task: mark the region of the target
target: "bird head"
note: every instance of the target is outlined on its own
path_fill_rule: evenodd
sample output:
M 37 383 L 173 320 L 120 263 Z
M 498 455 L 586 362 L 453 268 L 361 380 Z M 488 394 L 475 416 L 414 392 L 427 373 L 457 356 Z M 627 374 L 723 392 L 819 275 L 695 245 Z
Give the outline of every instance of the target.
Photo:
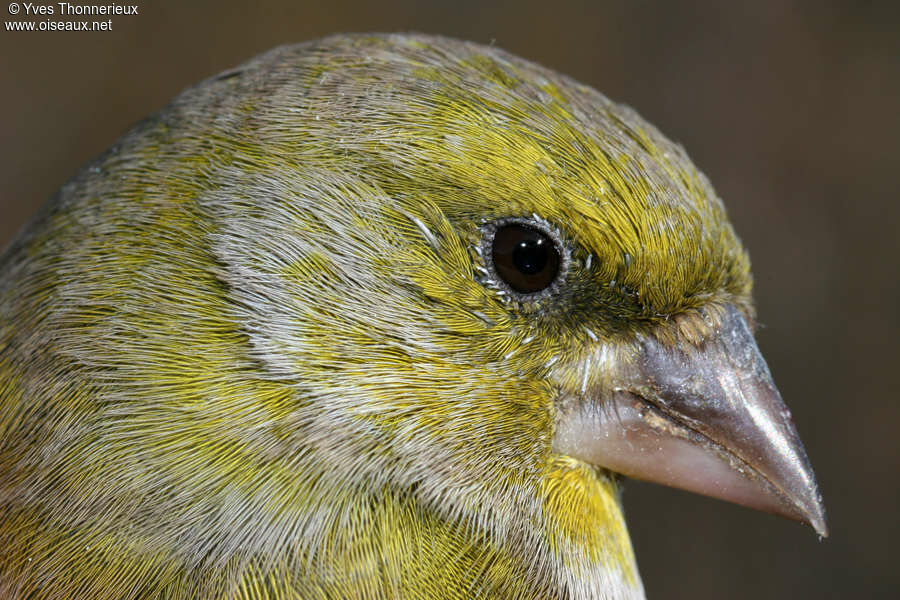
M 144 123 L 69 185 L 21 244 L 29 250 L 7 253 L 8 272 L 54 273 L 51 284 L 25 284 L 6 304 L 17 314 L 52 286 L 50 318 L 23 320 L 23 331 L 55 331 L 42 382 L 53 417 L 50 436 L 79 432 L 75 446 L 47 443 L 41 460 L 57 468 L 22 479 L 43 516 L 69 535 L 76 522 L 96 537 L 127 521 L 130 533 L 162 556 L 199 554 L 214 562 L 239 551 L 253 555 L 302 546 L 305 556 L 319 555 L 369 528 L 377 498 L 388 496 L 441 522 L 534 561 L 574 590 L 589 574 L 639 585 L 618 500 L 617 473 L 656 481 L 803 520 L 825 533 L 822 506 L 806 455 L 755 343 L 749 260 L 714 190 L 681 149 L 632 111 L 573 81 L 493 48 L 427 36 L 344 36 L 277 50 L 187 91 L 158 116 Z M 68 502 L 71 515 L 61 518 L 53 505 Z

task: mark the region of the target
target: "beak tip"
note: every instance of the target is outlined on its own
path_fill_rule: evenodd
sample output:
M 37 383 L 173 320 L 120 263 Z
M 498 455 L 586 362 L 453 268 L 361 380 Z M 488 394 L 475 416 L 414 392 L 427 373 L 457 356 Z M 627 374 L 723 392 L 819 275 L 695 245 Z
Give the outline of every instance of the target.
M 819 537 L 824 539 L 829 537 L 829 531 L 826 523 L 824 519 L 817 519 L 819 520 L 812 521 L 811 524 Z
M 796 490 L 780 496 L 785 510 L 776 510 L 776 514 L 780 514 L 811 526 L 820 538 L 827 538 L 829 535 L 824 502 L 810 469 L 807 473 L 809 477 L 807 487 L 801 490 Z
M 825 538 L 829 537 L 829 530 L 827 525 L 824 505 L 821 496 L 817 494 L 816 499 L 813 509 L 806 512 L 806 522 L 813 528 L 820 538 Z

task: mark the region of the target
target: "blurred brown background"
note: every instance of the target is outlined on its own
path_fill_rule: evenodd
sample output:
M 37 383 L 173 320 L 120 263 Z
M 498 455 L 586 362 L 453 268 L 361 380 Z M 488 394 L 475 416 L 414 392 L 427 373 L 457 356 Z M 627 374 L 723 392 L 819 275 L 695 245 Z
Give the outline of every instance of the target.
M 718 188 L 753 258 L 762 328 L 758 338 L 813 461 L 829 511 L 831 538 L 821 543 L 809 528 L 723 503 L 649 485 L 628 483 L 624 499 L 648 595 L 655 599 L 900 598 L 900 516 L 900 404 L 898 394 L 900 311 L 900 12 L 898 2 L 584 2 L 556 0 L 487 3 L 482 1 L 426 2 L 332 0 L 318 4 L 307 2 L 172 1 L 128 0 L 139 4 L 139 16 L 114 16 L 112 32 L 0 32 L 0 140 L 0 245 L 5 244 L 27 217 L 81 166 L 108 146 L 134 122 L 161 107 L 182 88 L 276 45 L 342 31 L 415 30 L 490 42 L 571 75 L 632 106 L 685 147 Z

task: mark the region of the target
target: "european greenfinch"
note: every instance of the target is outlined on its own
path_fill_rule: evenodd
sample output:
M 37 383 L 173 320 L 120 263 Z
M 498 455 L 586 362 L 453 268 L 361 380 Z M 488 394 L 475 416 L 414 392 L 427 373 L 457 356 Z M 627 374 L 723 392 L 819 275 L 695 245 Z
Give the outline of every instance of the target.
M 809 462 L 755 342 L 749 261 L 714 190 L 685 154 L 633 111 L 566 77 L 491 47 L 424 35 L 359 35 L 279 48 L 185 91 L 161 112 L 142 122 L 61 189 L 0 257 L 0 597 L 8 599 L 174 599 L 391 598 L 628 599 L 644 597 L 620 504 L 618 473 L 660 482 L 806 521 L 825 535 L 824 510 Z

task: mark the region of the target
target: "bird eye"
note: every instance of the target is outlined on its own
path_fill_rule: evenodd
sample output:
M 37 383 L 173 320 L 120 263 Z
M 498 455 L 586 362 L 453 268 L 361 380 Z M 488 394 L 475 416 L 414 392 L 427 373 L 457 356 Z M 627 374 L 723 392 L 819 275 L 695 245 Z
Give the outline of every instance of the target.
M 549 287 L 556 281 L 560 268 L 561 258 L 559 249 L 554 239 L 540 229 L 518 222 L 510 222 L 497 225 L 490 242 L 490 253 L 496 275 L 514 291 L 523 294 L 529 294 L 539 292 Z

